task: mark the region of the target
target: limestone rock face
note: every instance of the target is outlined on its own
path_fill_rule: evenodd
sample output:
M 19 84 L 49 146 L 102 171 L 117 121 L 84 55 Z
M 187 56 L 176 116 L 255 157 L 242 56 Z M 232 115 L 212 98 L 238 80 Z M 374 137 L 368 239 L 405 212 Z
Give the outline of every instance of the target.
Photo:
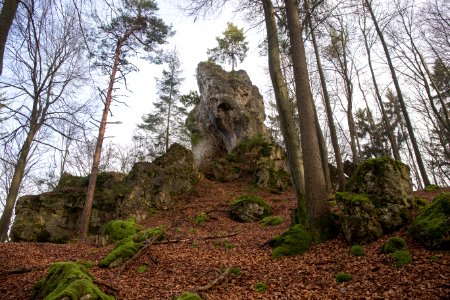
M 408 217 L 408 209 L 413 200 L 412 193 L 412 186 L 409 174 L 409 167 L 400 162 L 391 159 L 387 157 L 380 157 L 382 158 L 370 159 L 362 162 L 346 185 L 348 192 L 336 194 L 336 202 L 342 213 L 340 217 L 343 232 L 346 239 L 353 244 L 362 244 L 371 242 L 382 236 L 383 234 L 391 232 L 397 229 L 405 223 Z
M 202 62 L 198 65 L 197 74 L 197 80 L 201 95 L 200 102 L 189 115 L 187 122 L 188 127 L 192 133 L 192 150 L 197 164 L 202 172 L 207 171 L 215 159 L 231 152 L 240 141 L 246 141 L 258 135 L 265 137 L 269 136 L 268 131 L 264 124 L 265 116 L 263 99 L 257 87 L 253 85 L 246 72 L 242 70 L 231 72 L 226 72 L 219 66 L 213 63 Z
M 151 163 L 144 162 L 136 163 L 128 175 L 114 172 L 99 173 L 90 223 L 90 233 L 98 232 L 111 220 L 133 217 L 139 220 L 147 218 L 156 209 L 164 209 L 174 203 L 173 196 L 182 194 L 190 190 L 200 177 L 200 174 L 195 166 L 192 152 L 180 145 L 174 144 L 166 154 Z M 16 203 L 16 215 L 11 231 L 12 241 L 64 242 L 76 236 L 83 208 L 88 181 L 88 177 L 77 177 L 65 173 L 54 191 L 38 195 L 21 197 Z

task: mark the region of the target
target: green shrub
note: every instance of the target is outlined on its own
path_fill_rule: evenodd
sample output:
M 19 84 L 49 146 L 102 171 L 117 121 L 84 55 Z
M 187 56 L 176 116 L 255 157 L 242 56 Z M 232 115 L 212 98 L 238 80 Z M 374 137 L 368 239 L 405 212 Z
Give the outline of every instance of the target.
M 306 230 L 299 224 L 297 224 L 276 237 L 269 242 L 274 248 L 272 252 L 272 258 L 279 258 L 285 256 L 289 256 L 298 255 L 303 253 L 307 251 L 310 247 L 313 241 L 311 234 Z
M 353 256 L 364 256 L 365 254 L 364 248 L 362 246 L 358 245 L 353 245 L 350 250 L 350 251 Z
M 37 282 L 33 293 L 32 299 L 36 299 L 57 300 L 65 298 L 74 299 L 79 299 L 87 294 L 91 295 L 92 299 L 107 300 L 111 300 L 115 298 L 105 294 L 93 283 L 93 277 L 82 264 L 71 262 L 59 262 L 52 264 L 45 279 Z
M 348 282 L 352 279 L 352 277 L 351 275 L 344 272 L 342 272 L 338 273 L 335 277 L 335 279 L 337 283 Z
M 407 264 L 411 264 L 412 262 L 412 258 L 410 254 L 407 250 L 399 250 L 401 251 L 396 251 L 391 254 L 394 259 L 395 265 L 398 268 L 400 268 Z
M 139 231 L 139 227 L 135 220 L 135 219 L 130 218 L 132 219 L 124 220 L 113 220 L 111 221 L 106 225 L 105 232 L 113 241 L 118 241 L 131 236 L 135 234 Z
M 196 216 L 194 220 L 194 224 L 195 223 L 200 225 L 206 222 L 209 218 L 209 217 L 206 213 L 202 212 L 197 215 Z
M 175 300 L 202 300 L 202 299 L 199 295 L 195 293 L 186 292 L 181 295 L 175 298 Z
M 432 203 L 421 210 L 412 223 L 408 231 L 409 235 L 413 238 L 413 240 L 420 243 L 428 248 L 437 249 L 442 249 L 446 250 L 450 249 L 450 193 L 442 193 L 433 199 Z
M 283 218 L 279 216 L 268 216 L 259 221 L 260 224 L 264 226 L 275 226 L 280 224 L 284 222 Z
M 261 293 L 266 291 L 267 287 L 267 285 L 263 282 L 257 282 L 254 287 L 256 291 L 261 292 Z
M 391 237 L 382 248 L 382 252 L 386 254 L 396 252 L 394 251 L 402 250 L 406 249 L 406 243 L 404 239 L 397 237 Z

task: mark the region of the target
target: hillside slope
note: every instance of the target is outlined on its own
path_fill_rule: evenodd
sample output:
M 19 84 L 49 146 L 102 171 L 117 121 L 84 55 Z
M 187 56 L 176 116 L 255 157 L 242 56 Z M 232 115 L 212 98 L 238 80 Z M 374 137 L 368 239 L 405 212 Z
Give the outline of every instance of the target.
M 35 282 L 45 276 L 50 264 L 57 261 L 70 261 L 93 262 L 94 266 L 90 270 L 96 279 L 96 283 L 106 292 L 115 295 L 117 299 L 169 299 L 184 292 L 213 283 L 225 268 L 236 267 L 242 272 L 240 276 L 230 275 L 202 293 L 205 299 L 401 299 L 450 299 L 450 253 L 426 250 L 412 243 L 403 229 L 364 247 L 366 255 L 361 257 L 352 256 L 345 241 L 340 237 L 315 246 L 302 256 L 273 260 L 267 241 L 289 227 L 289 210 L 295 207 L 295 196 L 291 191 L 277 196 L 242 183 L 216 183 L 203 178 L 193 191 L 179 199 L 179 205 L 172 209 L 159 212 L 143 224 L 148 227 L 163 225 L 167 227 L 168 242 L 152 245 L 122 271 L 118 269 L 101 269 L 96 265 L 111 250 L 113 246 L 99 247 L 75 242 L 64 245 L 28 243 L 14 243 L 0 244 L 0 299 L 30 299 Z M 264 227 L 257 223 L 237 223 L 228 218 L 227 209 L 230 201 L 243 194 L 256 194 L 267 200 L 273 208 L 272 214 L 282 216 L 285 221 L 281 225 Z M 397 270 L 390 256 L 380 252 L 380 248 L 392 235 L 405 238 L 414 263 Z M 353 278 L 350 282 L 337 284 L 334 277 L 340 272 L 351 274 Z M 211 218 L 201 225 L 194 223 L 195 216 L 205 211 Z M 266 283 L 267 291 L 257 292 L 254 285 L 259 282 Z M 421 196 L 430 200 L 436 193 L 420 192 Z M 143 273 L 137 270 L 143 265 L 148 267 Z

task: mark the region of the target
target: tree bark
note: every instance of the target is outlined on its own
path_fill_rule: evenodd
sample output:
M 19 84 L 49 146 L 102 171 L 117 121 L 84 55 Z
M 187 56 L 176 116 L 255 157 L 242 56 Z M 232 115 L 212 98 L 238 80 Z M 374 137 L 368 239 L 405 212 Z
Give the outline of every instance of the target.
M 365 30 L 365 18 L 364 21 L 364 28 L 362 28 L 362 31 L 364 39 L 365 48 L 368 60 L 368 64 L 371 75 L 371 77 L 374 87 L 376 98 L 380 107 L 382 115 L 382 118 L 387 135 L 392 148 L 392 152 L 394 159 L 400 161 L 401 159 L 399 152 L 398 146 L 395 138 L 393 130 L 387 116 L 383 101 L 381 95 L 373 68 L 372 63 L 370 50 L 367 37 L 367 34 Z
M 304 160 L 305 180 L 305 190 L 309 228 L 317 240 L 327 231 L 329 224 L 330 212 L 327 201 L 327 195 L 326 184 L 321 163 L 320 151 L 316 125 L 314 114 L 314 105 L 311 92 L 305 52 L 302 36 L 302 29 L 295 0 L 285 0 L 287 21 L 290 41 L 296 89 L 296 96 L 298 109 L 300 116 L 300 125 L 301 143 Z
M 416 159 L 422 179 L 425 186 L 430 185 L 430 183 L 423 161 L 422 156 L 417 143 L 414 132 L 409 116 L 403 96 L 398 80 L 395 69 L 392 62 L 389 51 L 382 32 L 378 24 L 378 22 L 374 14 L 371 4 L 370 0 L 364 0 L 367 7 L 381 42 L 389 67 L 391 75 L 397 94 L 403 115 L 409 135 Z
M 317 66 L 321 84 L 324 101 L 325 105 L 331 140 L 335 156 L 336 164 L 339 176 L 338 191 L 343 191 L 345 184 L 345 175 L 343 169 L 343 165 L 338 141 L 336 128 L 334 122 L 333 114 L 331 106 L 330 99 L 326 82 L 325 76 L 323 70 L 320 56 L 315 34 L 311 16 L 309 16 L 308 21 L 309 21 L 309 25 Z M 307 2 L 309 5 L 309 0 Z
M 3 213 L 0 219 L 0 242 L 4 242 L 7 240 L 9 228 L 13 211 L 19 192 L 20 188 L 24 175 L 29 152 L 35 135 L 37 131 L 36 128 L 32 128 L 28 133 L 20 152 L 19 157 L 14 169 L 14 172 L 11 183 L 9 188 Z
M 89 182 L 83 211 L 80 226 L 80 239 L 85 240 L 88 235 L 89 223 L 93 204 L 97 178 L 101 155 L 102 148 L 106 127 L 107 119 L 112 99 L 113 88 L 119 64 L 119 60 L 121 52 L 122 43 L 120 40 L 117 44 L 114 56 L 114 61 L 107 92 L 105 102 L 105 106 L 103 112 L 98 135 L 92 166 L 91 173 L 89 177 Z
M 269 70 L 274 90 L 275 97 L 280 120 L 282 133 L 284 138 L 291 174 L 297 199 L 298 215 L 300 224 L 306 225 L 307 219 L 306 213 L 305 190 L 303 163 L 302 155 L 300 151 L 300 141 L 293 116 L 291 104 L 286 83 L 282 72 L 280 60 L 280 50 L 277 29 L 273 6 L 271 0 L 262 0 L 263 4 L 268 43 L 268 58 Z
M 11 26 L 15 17 L 19 2 L 19 0 L 4 0 L 2 9 L 0 13 L 0 75 L 2 74 L 4 53 L 5 51 L 7 39 L 9 32 Z

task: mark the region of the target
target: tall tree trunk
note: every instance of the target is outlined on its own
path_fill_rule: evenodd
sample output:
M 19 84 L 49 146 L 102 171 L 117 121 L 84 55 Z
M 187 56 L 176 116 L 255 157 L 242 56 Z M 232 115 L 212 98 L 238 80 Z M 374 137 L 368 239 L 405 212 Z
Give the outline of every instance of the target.
M 338 191 L 343 191 L 345 184 L 345 177 L 338 139 L 331 106 L 326 80 L 323 70 L 321 60 L 317 43 L 314 29 L 311 16 L 309 16 L 308 21 L 309 21 L 309 25 L 317 66 L 321 84 L 324 101 L 325 105 L 331 140 L 335 156 L 336 164 L 339 176 Z M 305 2 L 309 5 L 309 0 Z M 309 6 L 307 9 L 309 10 Z
M 5 51 L 8 34 L 11 26 L 15 17 L 16 12 L 20 1 L 18 0 L 4 0 L 2 9 L 0 13 L 0 75 L 2 74 L 3 64 L 4 53 Z
M 332 185 L 331 181 L 330 170 L 328 163 L 328 151 L 325 139 L 322 130 L 321 130 L 319 121 L 315 105 L 313 105 L 314 111 L 314 115 L 316 126 L 320 152 L 322 168 L 323 169 L 324 177 L 326 184 L 327 192 L 331 194 L 333 191 Z
M 364 39 L 365 48 L 368 60 L 368 64 L 376 96 L 376 99 L 379 105 L 382 114 L 382 118 L 384 125 L 391 147 L 394 159 L 400 161 L 401 159 L 398 147 L 394 133 L 389 120 L 387 116 L 386 112 L 380 91 L 377 82 L 372 63 L 370 50 L 367 37 L 367 34 L 365 30 L 365 18 L 364 21 L 364 28 L 362 28 L 362 31 Z
M 282 72 L 280 60 L 280 50 L 277 29 L 274 12 L 271 0 L 262 0 L 263 4 L 268 43 L 268 58 L 269 70 L 274 90 L 275 97 L 280 120 L 281 128 L 286 148 L 291 174 L 295 190 L 297 201 L 299 222 L 305 226 L 307 219 L 306 215 L 305 188 L 302 153 L 300 151 L 300 141 L 293 116 L 291 103 L 289 97 L 287 86 Z
M 422 179 L 425 186 L 430 185 L 430 183 L 423 161 L 422 156 L 420 152 L 411 122 L 409 116 L 403 96 L 398 80 L 395 69 L 392 62 L 389 51 L 382 32 L 378 24 L 378 22 L 374 14 L 371 4 L 370 0 L 364 0 L 370 14 L 378 35 L 382 44 L 383 48 L 389 67 L 392 78 L 396 91 L 407 128 L 411 142 Z
M 316 239 L 320 239 L 326 231 L 328 231 L 330 212 L 327 201 L 327 192 L 325 179 L 321 163 L 320 151 L 316 125 L 314 114 L 314 105 L 311 92 L 305 52 L 302 36 L 302 28 L 300 22 L 297 5 L 295 0 L 285 0 L 287 21 L 290 41 L 296 89 L 296 96 L 298 109 L 300 116 L 300 130 L 302 151 L 304 159 L 305 181 L 305 191 L 307 206 L 308 221 L 309 227 Z
M 109 83 L 103 112 L 98 135 L 92 166 L 85 202 L 80 225 L 80 239 L 85 240 L 88 235 L 89 223 L 93 204 L 97 178 L 100 161 L 106 126 L 109 111 L 112 100 L 112 96 L 113 88 L 119 64 L 119 60 L 122 46 L 121 42 L 118 42 L 116 47 L 112 71 Z
M 32 128 L 28 133 L 20 152 L 19 157 L 14 169 L 14 172 L 11 183 L 9 188 L 3 213 L 0 219 L 0 242 L 4 242 L 7 240 L 9 228 L 13 211 L 19 192 L 20 188 L 24 175 L 29 152 L 31 148 L 32 142 L 37 131 L 36 128 Z

